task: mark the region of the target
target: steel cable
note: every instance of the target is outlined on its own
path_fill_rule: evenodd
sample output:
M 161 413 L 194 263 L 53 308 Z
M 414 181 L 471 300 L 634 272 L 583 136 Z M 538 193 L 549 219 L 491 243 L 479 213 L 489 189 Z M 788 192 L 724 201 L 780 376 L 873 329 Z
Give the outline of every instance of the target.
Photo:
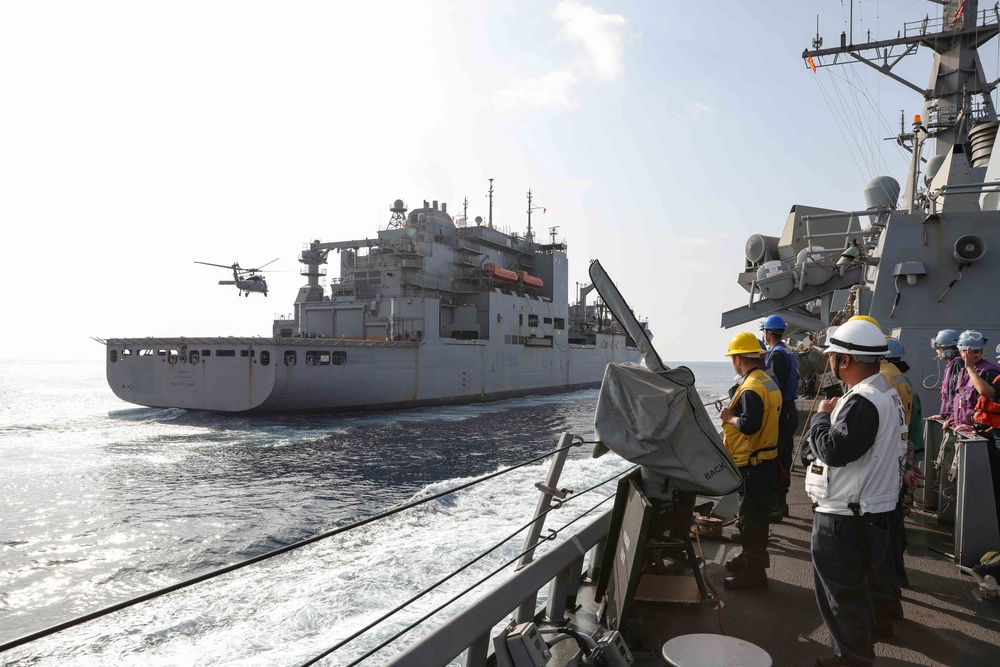
M 531 552 L 544 542 L 554 539 L 560 532 L 589 514 L 609 500 L 615 499 L 615 494 L 605 498 L 577 517 L 565 524 L 559 529 L 551 531 L 549 535 L 541 538 L 533 545 L 471 585 L 418 619 L 396 634 L 347 665 L 346 667 L 354 667 L 406 633 L 430 617 L 448 606 L 458 599 L 479 586 L 517 561 L 524 555 Z M 304 663 L 301 667 L 307 667 L 328 654 L 324 654 Z
M 575 438 L 569 445 L 555 449 L 523 462 L 481 477 L 453 488 L 402 505 L 387 511 L 320 534 L 219 569 L 215 570 L 101 609 L 33 633 L 0 645 L 0 653 L 130 607 L 223 575 L 303 547 L 385 518 L 513 471 L 525 466 L 538 462 L 556 453 L 580 445 L 579 439 Z

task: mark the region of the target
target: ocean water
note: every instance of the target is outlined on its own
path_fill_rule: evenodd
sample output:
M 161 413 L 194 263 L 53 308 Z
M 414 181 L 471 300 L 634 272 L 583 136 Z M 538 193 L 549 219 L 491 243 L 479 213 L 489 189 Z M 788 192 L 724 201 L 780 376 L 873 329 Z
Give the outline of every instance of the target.
M 385 511 L 551 451 L 563 431 L 591 438 L 598 390 L 477 404 L 368 414 L 239 416 L 144 408 L 120 402 L 105 385 L 103 362 L 0 362 L 0 643 Z M 543 461 L 393 516 L 0 654 L 1 665 L 298 665 L 319 654 L 423 588 L 489 548 L 530 520 L 549 462 Z M 435 593 L 330 655 L 319 664 L 345 666 L 401 628 L 521 551 L 521 535 Z M 594 460 L 586 446 L 572 450 L 559 486 L 579 490 L 613 477 L 629 465 L 613 455 Z M 722 396 L 734 377 L 728 362 L 686 364 L 695 372 L 700 395 L 708 402 Z M 365 662 L 375 665 L 434 627 L 437 615 Z M 601 499 L 589 497 L 550 516 L 546 528 L 557 528 Z M 600 495 L 614 494 L 612 483 Z

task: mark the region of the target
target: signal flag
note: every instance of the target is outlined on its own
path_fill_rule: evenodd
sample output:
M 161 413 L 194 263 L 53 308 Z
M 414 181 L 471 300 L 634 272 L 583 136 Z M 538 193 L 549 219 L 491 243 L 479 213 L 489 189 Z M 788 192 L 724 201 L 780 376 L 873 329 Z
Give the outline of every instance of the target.
M 818 72 L 817 71 L 817 68 L 811 56 L 807 56 L 807 63 L 814 73 Z

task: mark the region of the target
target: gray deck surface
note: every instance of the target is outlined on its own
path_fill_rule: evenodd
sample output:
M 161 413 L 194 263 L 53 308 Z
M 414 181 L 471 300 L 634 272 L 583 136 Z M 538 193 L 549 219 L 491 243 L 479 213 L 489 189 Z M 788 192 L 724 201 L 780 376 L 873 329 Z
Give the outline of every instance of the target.
M 708 581 L 723 601 L 723 622 L 717 609 L 665 603 L 636 602 L 639 624 L 629 641 L 638 665 L 665 665 L 659 649 L 670 638 L 689 633 L 719 633 L 747 640 L 767 650 L 776 666 L 813 665 L 816 658 L 832 656 L 832 643 L 817 610 L 809 549 L 812 519 L 811 504 L 803 489 L 803 473 L 794 471 L 789 499 L 791 516 L 779 524 L 771 524 L 769 590 L 765 592 L 726 591 L 723 587 L 724 563 L 741 551 L 741 547 L 727 539 L 734 529 L 726 528 L 722 539 L 701 540 Z M 935 520 L 911 514 L 906 525 L 910 545 L 905 559 L 911 586 L 903 591 L 904 620 L 895 622 L 895 638 L 876 645 L 877 664 L 895 667 L 907 665 L 982 666 L 1000 665 L 1000 603 L 982 602 L 972 595 L 976 580 L 959 572 L 951 559 L 936 551 L 952 552 L 950 526 L 938 524 Z

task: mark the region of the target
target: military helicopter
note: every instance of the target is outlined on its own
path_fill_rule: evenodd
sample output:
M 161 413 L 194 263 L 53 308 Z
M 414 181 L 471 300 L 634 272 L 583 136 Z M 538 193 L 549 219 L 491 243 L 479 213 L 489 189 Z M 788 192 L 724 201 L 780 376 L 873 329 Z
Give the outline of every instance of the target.
M 227 265 L 197 261 L 195 263 L 229 269 L 233 271 L 233 280 L 220 280 L 219 285 L 233 285 L 237 286 L 240 295 L 247 296 L 252 292 L 256 292 L 263 293 L 266 298 L 268 291 L 266 281 L 263 276 L 258 274 L 262 272 L 263 268 L 278 260 L 276 257 L 275 259 L 257 268 L 245 269 L 240 267 L 238 263 Z

